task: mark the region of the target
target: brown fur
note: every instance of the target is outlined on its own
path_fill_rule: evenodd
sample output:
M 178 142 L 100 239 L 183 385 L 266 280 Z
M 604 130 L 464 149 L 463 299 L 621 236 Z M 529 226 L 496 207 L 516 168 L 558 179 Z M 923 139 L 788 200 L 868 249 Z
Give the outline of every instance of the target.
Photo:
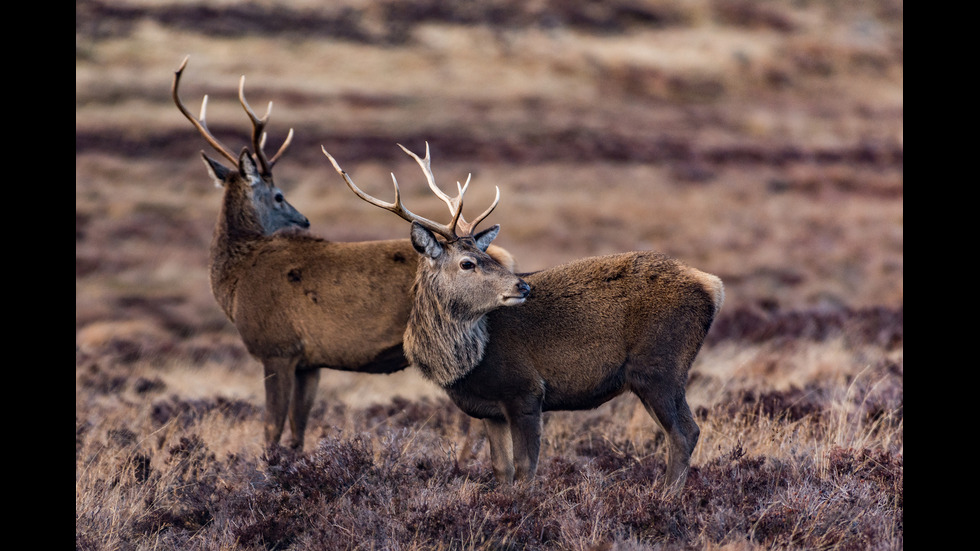
M 410 308 L 410 294 L 416 271 L 416 254 L 408 239 L 360 242 L 332 242 L 295 230 L 281 230 L 266 236 L 256 217 L 243 215 L 253 209 L 248 193 L 242 191 L 248 184 L 239 171 L 230 171 L 224 183 L 225 197 L 211 246 L 211 285 L 215 299 L 238 330 L 248 351 L 263 364 L 266 390 L 265 438 L 270 444 L 280 440 L 288 410 L 294 448 L 302 448 L 306 423 L 319 380 L 319 368 L 372 373 L 391 373 L 409 366 L 401 347 Z M 503 263 L 514 261 L 505 249 L 491 250 Z
M 414 304 L 405 339 L 406 355 L 431 379 L 441 384 L 455 403 L 467 414 L 485 420 L 495 475 L 500 482 L 534 478 L 539 454 L 542 411 L 595 408 L 625 391 L 634 392 L 669 437 L 668 484 L 676 492 L 682 487 L 700 431 L 684 398 L 688 372 L 724 299 L 722 280 L 655 252 L 635 252 L 588 258 L 519 277 L 501 268 L 481 250 L 481 235 L 445 243 L 417 224 L 413 224 L 412 239 L 421 255 Z M 525 283 L 531 290 L 521 305 L 499 307 L 520 292 Z M 464 260 L 476 264 L 476 268 L 462 270 Z
M 275 156 L 267 158 L 261 147 L 266 119 L 257 119 L 249 108 L 240 86 L 240 99 L 253 124 L 253 152 L 246 148 L 236 158 L 207 131 L 203 107 L 200 119 L 193 118 L 180 102 L 177 91 L 186 59 L 174 76 L 173 99 L 180 110 L 219 153 L 236 165 L 230 169 L 204 155 L 205 164 L 213 179 L 225 190 L 210 250 L 210 280 L 212 293 L 229 320 L 234 324 L 249 352 L 263 365 L 266 397 L 265 438 L 268 444 L 279 443 L 288 413 L 292 433 L 290 447 L 303 448 L 305 429 L 318 385 L 320 368 L 373 373 L 391 373 L 409 366 L 401 345 L 410 309 L 410 293 L 415 274 L 416 255 L 408 239 L 361 242 L 333 242 L 311 236 L 304 231 L 310 222 L 287 202 L 274 183 L 271 170 L 291 139 L 291 133 Z M 514 265 L 510 253 L 498 248 L 492 251 L 503 264 Z
M 324 153 L 357 197 L 411 222 L 411 241 L 420 258 L 413 291 L 414 300 L 404 339 L 405 353 L 427 378 L 442 386 L 463 412 L 485 421 L 496 479 L 505 483 L 534 477 L 538 463 L 542 411 L 594 408 L 624 392 L 632 391 L 669 436 L 667 475 L 670 490 L 680 492 L 700 432 L 684 396 L 689 370 L 725 298 L 721 280 L 656 252 L 635 252 L 584 259 L 520 277 L 485 253 L 500 230 L 498 225 L 474 234 L 475 227 L 498 205 L 499 193 L 490 208 L 471 223 L 460 223 L 465 186 L 459 184 L 457 197 L 446 196 L 434 183 L 427 153 L 423 159 L 405 149 L 421 166 L 433 192 L 448 204 L 454 216 L 449 224 L 440 224 L 414 214 L 402 205 L 396 181 L 394 203 L 383 202 L 363 192 L 325 149 Z

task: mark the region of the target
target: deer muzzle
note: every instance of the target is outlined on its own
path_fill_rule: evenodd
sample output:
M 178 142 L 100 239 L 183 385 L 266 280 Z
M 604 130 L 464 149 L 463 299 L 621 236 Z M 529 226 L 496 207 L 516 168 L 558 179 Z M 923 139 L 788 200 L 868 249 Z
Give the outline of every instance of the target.
M 530 294 L 530 287 L 523 279 L 518 279 L 518 281 L 510 292 L 502 296 L 502 304 L 505 306 L 515 306 L 523 303 Z

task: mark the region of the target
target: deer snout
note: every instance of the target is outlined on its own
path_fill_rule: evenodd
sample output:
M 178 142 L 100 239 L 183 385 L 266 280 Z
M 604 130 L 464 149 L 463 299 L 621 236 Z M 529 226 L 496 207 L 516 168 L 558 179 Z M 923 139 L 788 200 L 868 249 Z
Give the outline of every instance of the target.
M 510 306 L 522 304 L 530 294 L 530 287 L 523 279 L 518 279 L 518 281 L 510 292 L 504 295 L 502 303 L 506 306 Z

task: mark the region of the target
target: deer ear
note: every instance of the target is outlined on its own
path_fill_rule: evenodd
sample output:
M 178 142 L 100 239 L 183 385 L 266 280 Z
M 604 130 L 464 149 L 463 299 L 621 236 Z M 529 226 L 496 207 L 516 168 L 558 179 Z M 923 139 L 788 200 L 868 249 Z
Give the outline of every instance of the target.
M 243 148 L 239 158 L 239 173 L 253 186 L 262 181 L 261 177 L 252 155 L 247 148 Z
M 416 251 L 430 259 L 434 259 L 443 254 L 444 249 L 432 232 L 425 228 L 417 222 L 412 222 L 411 235 L 411 241 Z
M 223 187 L 228 174 L 229 174 L 230 170 L 219 163 L 215 160 L 210 158 L 202 151 L 201 153 L 208 171 L 214 182 L 216 187 Z
M 480 232 L 473 237 L 477 246 L 481 251 L 485 252 L 491 243 L 497 236 L 500 230 L 500 226 L 495 224 L 494 226 Z

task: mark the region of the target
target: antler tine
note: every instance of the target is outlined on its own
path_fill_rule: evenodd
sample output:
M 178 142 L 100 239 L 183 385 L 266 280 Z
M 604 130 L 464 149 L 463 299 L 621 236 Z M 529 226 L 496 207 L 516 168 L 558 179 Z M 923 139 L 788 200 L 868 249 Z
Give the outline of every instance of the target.
M 458 227 L 458 232 L 467 235 L 473 235 L 475 227 L 477 226 L 482 219 L 489 215 L 489 211 L 487 211 L 479 218 L 473 222 L 467 222 L 461 215 Z M 471 181 L 472 174 L 468 174 L 467 180 L 465 184 L 461 184 L 458 180 L 457 182 L 458 196 L 461 201 Z M 496 207 L 496 203 L 489 209 L 491 210 Z M 499 189 L 498 191 L 498 201 L 499 199 Z
M 290 144 L 293 138 L 294 130 L 290 128 L 286 138 L 275 155 L 268 161 L 270 169 L 272 168 L 282 155 L 283 153 Z M 268 135 L 267 132 L 263 132 L 259 146 L 263 151 L 267 140 Z
M 424 227 L 438 234 L 451 241 L 458 238 L 455 232 L 456 224 L 462 207 L 455 209 L 452 223 L 448 225 L 440 224 L 415 214 L 405 208 L 401 201 L 400 190 L 393 173 L 392 177 L 395 193 L 395 199 L 393 203 L 384 202 L 369 195 L 356 186 L 348 174 L 342 169 L 334 158 L 326 151 L 325 147 L 321 146 L 322 151 L 332 164 L 337 172 L 343 177 L 348 187 L 359 197 L 366 202 L 394 213 L 409 222 L 417 222 Z
M 254 113 L 244 96 L 244 89 L 245 75 L 241 76 L 239 88 L 239 98 L 240 102 L 250 119 L 253 125 L 252 141 L 255 155 L 259 162 L 263 173 L 270 174 L 273 163 L 266 156 L 263 149 L 265 138 L 265 127 L 269 119 L 273 103 L 269 102 L 265 116 L 260 119 Z M 278 159 L 283 150 L 282 146 L 274 158 Z
M 458 195 L 454 198 L 443 192 L 435 183 L 431 165 L 428 142 L 426 142 L 426 153 L 424 158 L 419 158 L 416 154 L 399 144 L 400 148 L 417 161 L 424 173 L 428 184 L 433 193 L 446 203 L 450 210 L 454 215 L 454 227 L 457 232 L 463 235 L 472 235 L 477 225 L 489 215 L 495 208 L 499 201 L 500 196 L 498 186 L 496 200 L 488 209 L 472 222 L 467 222 L 462 216 L 463 197 L 471 181 L 472 174 L 468 175 L 466 183 L 461 185 L 457 180 Z
M 176 105 L 181 112 L 199 131 L 209 144 L 223 156 L 229 160 L 233 165 L 238 166 L 238 158 L 222 145 L 211 133 L 207 127 L 206 118 L 207 94 L 203 99 L 199 118 L 194 118 L 180 100 L 178 93 L 179 82 L 183 71 L 190 57 L 186 55 L 179 68 L 176 70 L 172 87 L 172 96 Z
M 450 212 L 454 212 L 458 205 L 461 195 L 456 198 L 451 197 L 445 193 L 435 184 L 434 177 L 431 168 L 430 154 L 428 142 L 425 142 L 426 150 L 424 159 L 419 157 L 413 152 L 404 147 L 402 144 L 397 144 L 400 148 L 414 159 L 422 169 L 430 188 L 436 196 L 446 203 L 450 210 Z
M 270 170 L 279 159 L 291 143 L 293 138 L 294 132 L 291 127 L 288 132 L 287 136 L 285 140 L 277 152 L 269 161 Z M 264 139 L 263 141 L 263 148 L 264 146 Z
M 500 199 L 500 195 L 499 186 L 496 186 L 496 195 L 495 199 L 489 208 L 476 218 L 473 222 L 467 223 L 464 222 L 460 224 L 465 226 L 464 230 L 468 235 L 473 235 L 475 229 L 484 219 L 488 217 L 498 204 Z M 465 190 L 465 186 L 461 189 Z

